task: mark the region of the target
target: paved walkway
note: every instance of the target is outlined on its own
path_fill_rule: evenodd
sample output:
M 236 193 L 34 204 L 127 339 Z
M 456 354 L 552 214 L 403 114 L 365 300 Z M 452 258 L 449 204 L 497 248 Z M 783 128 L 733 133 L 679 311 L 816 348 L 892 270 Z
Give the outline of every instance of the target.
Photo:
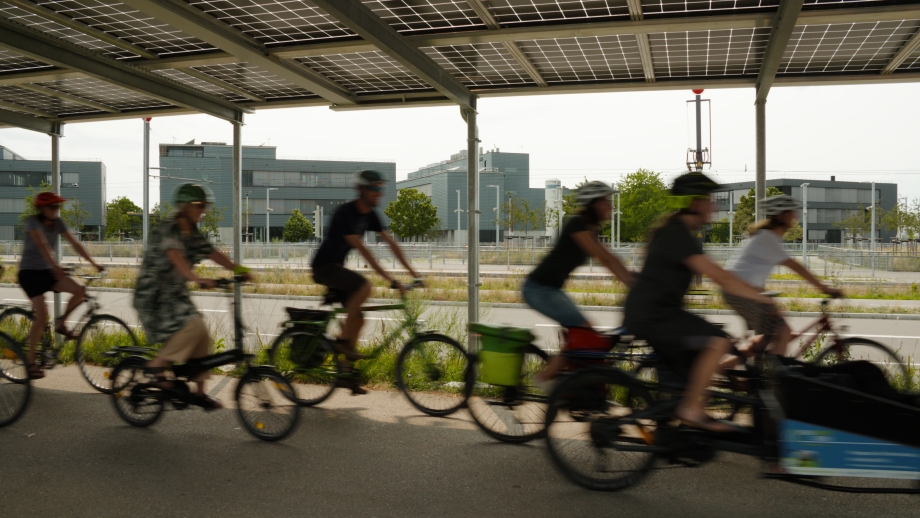
M 91 393 L 74 368 L 59 368 L 38 383 L 31 406 L 19 422 L 0 431 L 3 448 L 3 516 L 132 517 L 237 517 L 313 516 L 448 517 L 698 517 L 911 516 L 917 513 L 917 496 L 840 494 L 758 478 L 758 461 L 726 453 L 705 467 L 694 469 L 660 465 L 642 485 L 621 494 L 584 491 L 555 472 L 540 441 L 521 446 L 497 443 L 476 429 L 463 411 L 449 418 L 422 417 L 397 393 L 377 390 L 358 398 L 338 393 L 320 408 L 303 409 L 299 429 L 283 442 L 271 444 L 258 441 L 241 429 L 234 411 L 222 410 L 207 414 L 197 409 L 169 413 L 147 430 L 129 427 L 118 418 L 108 396 Z

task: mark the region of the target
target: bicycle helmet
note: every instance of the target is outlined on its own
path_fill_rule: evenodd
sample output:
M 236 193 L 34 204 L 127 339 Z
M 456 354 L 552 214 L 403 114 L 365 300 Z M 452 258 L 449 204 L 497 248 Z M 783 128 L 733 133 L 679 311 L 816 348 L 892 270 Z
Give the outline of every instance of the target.
M 215 204 L 215 199 L 214 194 L 211 189 L 204 185 L 189 183 L 179 185 L 175 192 L 174 199 L 176 204 L 183 203 L 199 203 L 204 202 L 208 204 Z
M 802 208 L 802 203 L 788 195 L 776 195 L 760 200 L 760 207 L 764 214 L 768 219 L 781 214 L 787 211 L 795 211 Z
M 40 193 L 35 196 L 33 200 L 33 204 L 35 208 L 41 208 L 50 205 L 55 204 L 59 204 L 67 201 L 66 199 L 60 196 L 53 192 L 46 191 Z
M 382 174 L 374 170 L 361 170 L 354 173 L 353 182 L 355 187 L 367 187 L 380 182 L 386 182 L 382 175 Z
M 614 193 L 614 189 L 609 185 L 600 181 L 591 181 L 578 188 L 576 194 L 577 203 L 582 206 L 586 206 L 596 199 L 609 196 Z
M 694 199 L 704 198 L 708 198 L 710 194 L 718 188 L 719 184 L 700 172 L 690 172 L 682 175 L 676 178 L 670 190 L 670 196 L 672 205 L 678 209 L 685 209 L 689 208 Z

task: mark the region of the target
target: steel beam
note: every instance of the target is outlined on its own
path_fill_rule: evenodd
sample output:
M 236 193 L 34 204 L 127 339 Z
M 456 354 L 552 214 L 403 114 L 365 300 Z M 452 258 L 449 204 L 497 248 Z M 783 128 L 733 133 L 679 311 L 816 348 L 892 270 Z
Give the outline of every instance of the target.
M 0 109 L 0 124 L 11 126 L 42 133 L 50 135 L 63 135 L 63 123 L 52 121 L 4 109 Z
M 0 18 L 0 46 L 62 68 L 69 68 L 81 71 L 90 76 L 164 101 L 193 109 L 226 120 L 238 120 L 247 109 L 183 85 L 179 83 L 99 54 L 5 19 Z
M 193 68 L 185 68 L 179 70 L 183 73 L 218 87 L 236 94 L 252 101 L 260 102 L 264 102 L 266 100 L 244 89 L 238 87 L 232 84 L 205 73 L 198 71 Z
M 474 95 L 463 83 L 441 67 L 417 47 L 408 41 L 389 25 L 384 22 L 359 0 L 313 0 L 313 3 L 345 25 L 364 39 L 373 44 L 381 51 L 397 61 L 421 79 L 461 106 L 473 110 L 475 103 Z
M 231 212 L 233 237 L 232 241 L 233 245 L 232 258 L 233 262 L 238 265 L 243 263 L 242 236 L 243 231 L 242 222 L 242 125 L 242 121 L 233 124 L 232 163 L 232 198 Z M 235 311 L 242 307 L 242 296 L 241 285 L 237 283 L 234 287 L 234 297 Z
M 546 87 L 548 84 L 539 71 L 516 42 L 512 41 L 506 41 L 501 43 L 505 48 L 524 69 L 535 83 L 541 87 Z M 467 2 L 486 26 L 489 30 L 501 30 L 500 24 L 494 17 L 486 5 L 480 0 L 467 0 Z
M 36 116 L 51 119 L 55 118 L 55 115 L 45 111 L 15 103 L 6 101 L 0 101 L 0 108 L 2 108 L 19 111 L 25 113 Z
M 889 61 L 883 69 L 882 68 L 881 74 L 888 75 L 896 71 L 898 67 L 920 47 L 920 28 L 914 34 L 899 50 Z
M 644 77 L 646 82 L 651 83 L 656 81 L 651 50 L 647 33 L 641 33 L 635 35 L 643 70 Z M 627 4 L 631 20 L 636 21 L 644 20 L 644 16 L 640 0 L 627 0 Z
M 90 36 L 147 59 L 158 59 L 158 54 L 103 31 L 45 7 L 36 4 L 28 0 L 4 0 L 7 4 L 12 4 L 22 9 L 86 35 Z
M 47 96 L 90 107 L 104 112 L 115 113 L 119 113 L 120 110 L 104 104 L 53 89 L 33 84 L 21 84 L 16 86 L 19 88 L 35 92 Z
M 759 74 L 755 86 L 757 100 L 766 100 L 777 73 L 791 36 L 803 7 L 804 0 L 780 0 L 780 4 L 775 16 L 768 42 L 763 57 Z
M 213 45 L 235 56 L 240 60 L 257 66 L 270 73 L 319 95 L 333 103 L 342 104 L 353 104 L 351 92 L 322 75 L 296 62 L 286 61 L 269 55 L 264 45 L 255 39 L 181 0 L 123 0 L 124 3 L 159 20 Z

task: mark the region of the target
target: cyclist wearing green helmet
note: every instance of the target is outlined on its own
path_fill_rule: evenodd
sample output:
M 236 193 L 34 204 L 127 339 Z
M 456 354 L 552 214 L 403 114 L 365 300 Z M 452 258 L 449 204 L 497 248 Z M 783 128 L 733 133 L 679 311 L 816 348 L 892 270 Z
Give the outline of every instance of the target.
M 174 197 L 176 208 L 175 214 L 151 232 L 135 290 L 134 305 L 150 343 L 161 343 L 162 347 L 157 356 L 147 364 L 151 374 L 157 376 L 165 388 L 170 383 L 163 374 L 168 363 L 180 363 L 210 354 L 210 334 L 202 317 L 191 300 L 187 283 L 194 282 L 205 288 L 216 288 L 215 280 L 197 277 L 193 267 L 206 258 L 251 280 L 245 269 L 235 264 L 223 253 L 215 249 L 197 227 L 208 206 L 214 204 L 214 197 L 209 187 L 188 183 L 179 186 Z M 192 381 L 197 382 L 196 403 L 207 410 L 221 408 L 222 404 L 206 395 L 205 384 L 208 374 L 204 373 Z
M 727 334 L 711 323 L 683 309 L 683 300 L 694 274 L 707 276 L 728 293 L 772 306 L 773 301 L 722 268 L 707 257 L 694 234 L 710 221 L 713 205 L 709 196 L 719 185 L 701 173 L 688 173 L 677 178 L 671 189 L 671 200 L 676 209 L 652 235 L 648 246 L 645 264 L 627 297 L 624 310 L 624 324 L 636 337 L 647 341 L 676 371 L 688 380 L 685 394 L 676 411 L 677 417 L 689 425 L 717 432 L 735 431 L 734 425 L 709 419 L 704 410 L 703 397 L 713 375 L 717 372 L 720 360 L 729 351 L 731 343 Z

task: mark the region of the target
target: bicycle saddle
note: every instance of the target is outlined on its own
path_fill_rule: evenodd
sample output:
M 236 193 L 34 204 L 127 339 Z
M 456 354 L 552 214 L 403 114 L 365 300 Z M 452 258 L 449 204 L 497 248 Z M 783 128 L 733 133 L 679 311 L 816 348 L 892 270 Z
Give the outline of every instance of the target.
M 338 303 L 344 305 L 347 299 L 346 294 L 338 290 L 333 289 L 329 288 L 324 296 L 323 305 L 332 305 Z
M 326 310 L 307 309 L 291 307 L 286 307 L 285 310 L 288 314 L 290 320 L 297 321 L 325 321 L 330 311 Z

